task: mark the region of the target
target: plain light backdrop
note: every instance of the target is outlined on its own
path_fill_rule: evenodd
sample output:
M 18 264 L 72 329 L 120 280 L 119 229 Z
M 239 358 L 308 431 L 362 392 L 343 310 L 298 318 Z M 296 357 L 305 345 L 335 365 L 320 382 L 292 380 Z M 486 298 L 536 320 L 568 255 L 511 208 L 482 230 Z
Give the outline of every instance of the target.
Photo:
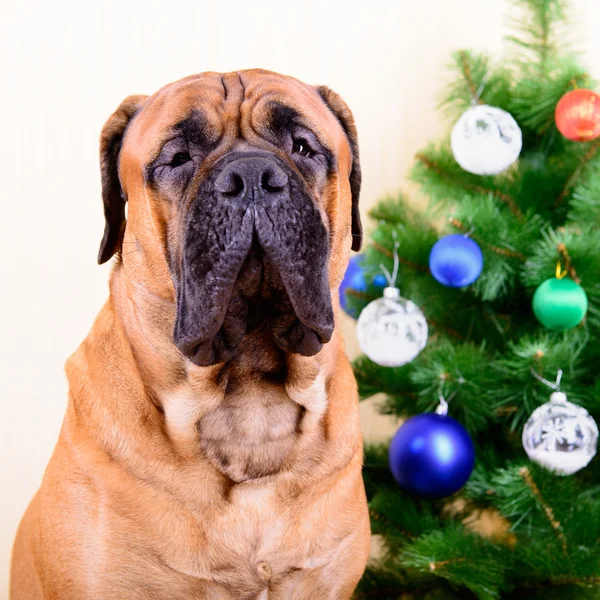
M 66 404 L 67 388 L 62 365 L 86 334 L 107 295 L 108 266 L 97 267 L 96 256 L 103 227 L 97 153 L 99 132 L 105 120 L 127 94 L 153 92 L 166 83 L 203 70 L 229 71 L 257 66 L 289 74 L 314 84 L 326 84 L 339 92 L 353 109 L 359 131 L 364 183 L 362 198 L 363 212 L 383 195 L 405 186 L 404 178 L 416 151 L 448 129 L 435 109 L 451 51 L 466 47 L 500 53 L 512 7 L 505 0 L 253 0 L 220 2 L 136 0 L 90 2 L 0 0 L 0 64 L 2 68 L 0 167 L 2 206 L 0 221 L 1 300 L 0 455 L 0 600 L 6 596 L 10 547 L 20 517 L 38 485 L 56 440 Z M 574 0 L 572 15 L 578 23 L 575 38 L 591 71 L 600 76 L 600 37 L 596 33 L 600 15 L 598 0 Z M 368 436 L 381 435 L 380 422 L 366 415 L 363 427 Z M 350 319 L 343 323 L 351 353 L 355 352 Z

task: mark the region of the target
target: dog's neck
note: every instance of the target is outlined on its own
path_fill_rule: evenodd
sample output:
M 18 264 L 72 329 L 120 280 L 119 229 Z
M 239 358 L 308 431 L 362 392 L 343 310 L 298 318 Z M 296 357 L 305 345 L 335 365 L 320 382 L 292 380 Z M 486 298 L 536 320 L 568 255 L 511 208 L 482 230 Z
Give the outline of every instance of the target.
M 199 439 L 212 441 L 201 448 L 206 455 L 213 456 L 215 464 L 236 481 L 282 468 L 286 458 L 292 454 L 291 442 L 304 433 L 307 441 L 323 443 L 324 436 L 334 436 L 338 428 L 334 415 L 338 415 L 339 427 L 356 413 L 356 390 L 339 333 L 314 357 L 282 353 L 270 340 L 268 332 L 258 330 L 244 338 L 234 361 L 208 367 L 196 367 L 182 356 L 172 342 L 174 304 L 167 294 L 158 293 L 132 281 L 121 266 L 117 266 L 111 277 L 111 295 L 83 346 L 87 346 L 82 356 L 81 349 L 70 359 L 67 369 L 73 397 L 83 395 L 83 390 L 77 390 L 81 358 L 86 361 L 85 370 L 103 369 L 108 372 L 109 388 L 102 391 L 103 397 L 92 399 L 96 407 L 111 402 L 116 410 L 102 411 L 95 425 L 104 432 L 103 444 L 110 453 L 122 453 L 127 449 L 122 440 L 127 437 L 127 444 L 134 443 L 136 436 L 153 436 L 166 452 L 190 460 L 199 454 Z M 335 385 L 348 387 L 348 394 L 336 394 L 346 406 L 329 407 L 327 390 L 335 378 Z M 268 464 L 256 464 L 249 458 L 267 444 L 273 445 Z M 125 371 L 137 373 L 136 381 L 121 381 L 119 361 L 128 361 L 131 367 Z M 354 447 L 360 438 L 354 427 L 344 431 L 345 445 Z M 108 425 L 101 421 L 107 415 L 127 414 L 129 421 Z M 243 448 L 245 442 L 248 456 L 229 452 L 232 443 Z M 273 463 L 271 456 L 281 456 L 281 464 Z M 135 415 L 138 421 L 132 423 L 130 415 Z

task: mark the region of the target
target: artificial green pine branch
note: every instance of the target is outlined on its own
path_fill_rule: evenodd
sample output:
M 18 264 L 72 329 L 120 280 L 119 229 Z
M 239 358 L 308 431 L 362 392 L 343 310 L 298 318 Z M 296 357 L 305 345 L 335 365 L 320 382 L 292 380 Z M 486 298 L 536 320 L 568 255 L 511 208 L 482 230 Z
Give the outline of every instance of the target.
M 540 75 L 547 75 L 555 59 L 558 52 L 562 47 L 563 30 L 566 16 L 566 3 L 562 0 L 513 0 L 513 5 L 518 9 L 523 9 L 523 13 L 513 21 L 513 27 L 517 32 L 513 35 L 507 36 L 507 39 L 516 44 L 523 50 L 528 51 L 525 55 L 536 67 L 536 72 Z
M 453 59 L 450 65 L 451 78 L 448 87 L 439 103 L 439 107 L 449 120 L 455 120 L 473 104 L 487 104 L 495 106 L 505 106 L 509 104 L 511 96 L 510 74 L 506 69 L 493 67 L 490 57 L 467 50 L 461 50 L 453 54 Z
M 598 154 L 600 150 L 600 140 L 595 141 L 590 143 L 584 155 L 580 158 L 579 162 L 575 167 L 565 182 L 559 194 L 554 203 L 554 209 L 561 207 L 569 198 L 574 187 L 580 180 L 592 163 L 598 158 Z
M 566 581 L 562 584 L 557 581 L 552 581 L 547 583 L 538 582 L 517 588 L 511 593 L 506 596 L 506 600 L 598 600 L 598 582 L 581 582 L 573 583 Z
M 391 489 L 395 487 L 395 483 L 389 469 L 387 444 L 366 444 L 364 450 L 364 461 L 363 476 L 368 500 L 370 501 L 381 489 L 386 488 Z
M 372 599 L 385 600 L 475 600 L 474 596 L 463 589 L 459 590 L 453 589 L 444 579 L 429 577 L 424 577 L 414 570 L 403 570 L 396 561 L 389 559 L 374 561 L 368 567 L 355 593 L 355 600 L 368 600 Z
M 476 468 L 462 491 L 450 498 L 451 512 L 443 500 L 430 501 L 417 498 L 396 487 L 388 467 L 385 446 L 366 448 L 364 474 L 374 531 L 383 538 L 383 554 L 367 572 L 357 598 L 398 598 L 407 593 L 419 598 L 580 600 L 600 597 L 600 459 L 573 475 L 563 478 L 526 459 L 521 439 L 524 424 L 536 408 L 548 402 L 551 391 L 539 378 L 553 381 L 559 368 L 564 371 L 561 391 L 600 422 L 600 219 L 600 140 L 584 143 L 568 141 L 555 129 L 554 112 L 559 99 L 571 89 L 595 85 L 590 76 L 565 49 L 563 25 L 566 3 L 560 0 L 519 0 L 518 30 L 510 38 L 516 51 L 508 61 L 493 61 L 487 56 L 463 50 L 453 55 L 452 79 L 439 104 L 452 122 L 475 101 L 508 110 L 518 121 L 524 138 L 519 161 L 499 175 L 481 177 L 465 172 L 455 161 L 448 140 L 418 152 L 411 175 L 430 202 L 424 213 L 411 209 L 403 196 L 388 199 L 371 210 L 375 225 L 365 251 L 367 280 L 380 271 L 380 264 L 391 270 L 394 244 L 398 241 L 400 293 L 420 306 L 429 323 L 429 344 L 413 362 L 398 368 L 381 367 L 362 357 L 354 363 L 360 392 L 364 397 L 381 392 L 380 411 L 401 418 L 434 410 L 440 394 L 450 398 L 449 414 L 468 428 L 476 449 Z M 555 274 L 557 262 L 561 272 L 582 285 L 590 302 L 586 318 L 575 328 L 557 332 L 544 329 L 534 316 L 531 303 L 534 289 Z M 464 290 L 441 286 L 429 272 L 429 251 L 439 237 L 449 233 L 469 234 L 482 250 L 485 270 L 476 282 Z M 477 533 L 477 515 L 494 513 L 509 532 L 488 538 Z M 381 289 L 370 283 L 366 291 L 352 296 L 350 304 L 359 310 L 382 294 Z
M 480 600 L 494 600 L 500 597 L 501 591 L 508 588 L 505 578 L 505 571 L 510 563 L 510 552 L 488 542 L 476 534 L 471 533 L 460 527 L 434 531 L 407 545 L 399 560 L 404 567 L 411 567 L 422 573 L 428 573 L 468 589 Z
M 381 488 L 375 496 L 370 500 L 369 505 L 372 527 L 372 534 L 383 534 L 387 552 L 396 555 L 406 543 L 415 540 L 421 535 L 439 529 L 441 525 L 440 520 L 426 502 L 415 502 L 414 498 L 405 493 L 398 493 L 396 486 L 388 488 Z
M 553 70 L 551 76 L 540 77 L 537 72 L 529 73 L 518 82 L 513 90 L 510 102 L 505 106 L 518 121 L 523 130 L 526 139 L 531 139 L 531 134 L 538 136 L 554 131 L 554 113 L 556 105 L 562 96 L 569 91 L 578 87 L 588 87 L 594 85 L 587 72 L 571 59 L 559 65 Z
M 410 379 L 418 393 L 413 403 L 413 412 L 417 413 L 433 411 L 438 404 L 440 394 L 448 398 L 454 393 L 461 398 L 460 402 L 450 402 L 450 414 L 459 420 L 471 431 L 475 432 L 486 427 L 494 418 L 488 398 L 488 391 L 493 382 L 487 371 L 481 369 L 481 364 L 489 359 L 484 346 L 463 343 L 457 346 L 444 338 L 440 343 L 434 344 L 424 352 L 421 358 L 410 365 Z M 393 412 L 393 405 L 388 404 L 389 412 Z
M 415 156 L 415 164 L 411 172 L 411 177 L 429 197 L 432 204 L 459 202 L 466 197 L 480 197 L 492 196 L 507 207 L 517 220 L 523 220 L 524 216 L 515 199 L 510 193 L 510 178 L 504 180 L 488 176 L 483 177 L 470 174 L 463 170 L 456 162 L 448 145 L 438 147 L 430 146 Z
M 600 178 L 595 176 L 596 172 L 595 169 L 589 171 L 587 175 L 581 178 L 574 189 L 572 194 L 571 207 L 568 217 L 569 221 L 576 224 L 581 223 L 586 223 L 595 227 L 600 227 Z
M 589 408 L 597 406 L 598 400 L 591 394 L 591 390 L 581 379 L 585 372 L 579 365 L 581 354 L 588 341 L 588 335 L 584 329 L 577 329 L 558 334 L 540 333 L 536 336 L 524 336 L 517 342 L 511 342 L 506 350 L 491 366 L 496 374 L 496 384 L 490 391 L 490 401 L 493 409 L 504 414 L 507 426 L 514 430 L 520 430 L 535 408 L 548 401 L 550 390 L 536 379 L 533 372 L 550 380 L 554 379 L 559 368 L 565 370 L 562 387 L 571 401 Z
M 414 590 L 414 584 L 409 577 L 403 576 L 395 569 L 389 569 L 382 566 L 370 565 L 365 572 L 355 593 L 356 600 L 368 600 L 374 598 L 378 600 L 397 600 L 403 596 L 401 595 L 409 590 Z
M 416 391 L 410 379 L 410 373 L 408 369 L 383 367 L 373 362 L 363 355 L 354 362 L 354 370 L 358 383 L 360 396 L 364 399 L 380 392 L 394 396 L 407 396 L 410 404 L 412 404 L 416 395 Z
M 581 284 L 588 294 L 588 298 L 596 302 L 600 297 L 597 278 L 600 269 L 600 238 L 595 224 L 580 224 L 571 222 L 559 228 L 544 230 L 539 240 L 532 246 L 530 255 L 523 268 L 523 283 L 531 288 L 536 287 L 546 279 L 554 271 L 559 262 L 562 270 L 566 270 L 570 277 Z

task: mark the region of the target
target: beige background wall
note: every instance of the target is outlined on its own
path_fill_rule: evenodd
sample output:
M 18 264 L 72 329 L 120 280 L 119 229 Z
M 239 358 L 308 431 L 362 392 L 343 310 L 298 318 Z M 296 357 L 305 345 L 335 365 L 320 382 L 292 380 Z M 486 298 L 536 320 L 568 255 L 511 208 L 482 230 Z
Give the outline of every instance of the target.
M 96 138 L 105 119 L 128 93 L 151 93 L 164 83 L 201 70 L 231 70 L 258 66 L 291 74 L 312 83 L 326 83 L 343 95 L 353 109 L 359 129 L 364 177 L 363 210 L 379 197 L 400 187 L 415 151 L 446 129 L 434 109 L 450 51 L 464 46 L 498 51 L 510 7 L 504 0 L 265 0 L 227 1 L 179 0 L 175 2 L 141 0 L 12 2 L 0 0 L 0 61 L 2 74 L 0 164 L 2 203 L 0 222 L 1 291 L 0 402 L 0 599 L 5 597 L 10 546 L 20 515 L 37 487 L 57 436 L 67 399 L 63 363 L 85 335 L 106 296 L 108 268 L 95 266 L 102 226 Z M 574 15 L 580 23 L 577 37 L 592 69 L 599 76 L 600 38 L 593 33 L 600 21 L 600 3 L 596 0 L 574 0 Z M 369 435 L 379 435 L 380 424 L 366 417 L 364 427 Z M 344 323 L 352 347 L 352 325 Z

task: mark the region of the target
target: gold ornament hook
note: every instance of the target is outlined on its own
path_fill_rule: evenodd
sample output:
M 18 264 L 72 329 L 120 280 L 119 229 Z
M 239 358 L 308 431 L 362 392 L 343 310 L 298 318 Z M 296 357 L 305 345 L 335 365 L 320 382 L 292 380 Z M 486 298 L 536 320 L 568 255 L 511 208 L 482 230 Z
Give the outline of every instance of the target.
M 557 260 L 556 269 L 556 278 L 560 280 L 560 279 L 564 278 L 568 273 L 568 270 L 562 270 L 562 268 L 560 260 Z

